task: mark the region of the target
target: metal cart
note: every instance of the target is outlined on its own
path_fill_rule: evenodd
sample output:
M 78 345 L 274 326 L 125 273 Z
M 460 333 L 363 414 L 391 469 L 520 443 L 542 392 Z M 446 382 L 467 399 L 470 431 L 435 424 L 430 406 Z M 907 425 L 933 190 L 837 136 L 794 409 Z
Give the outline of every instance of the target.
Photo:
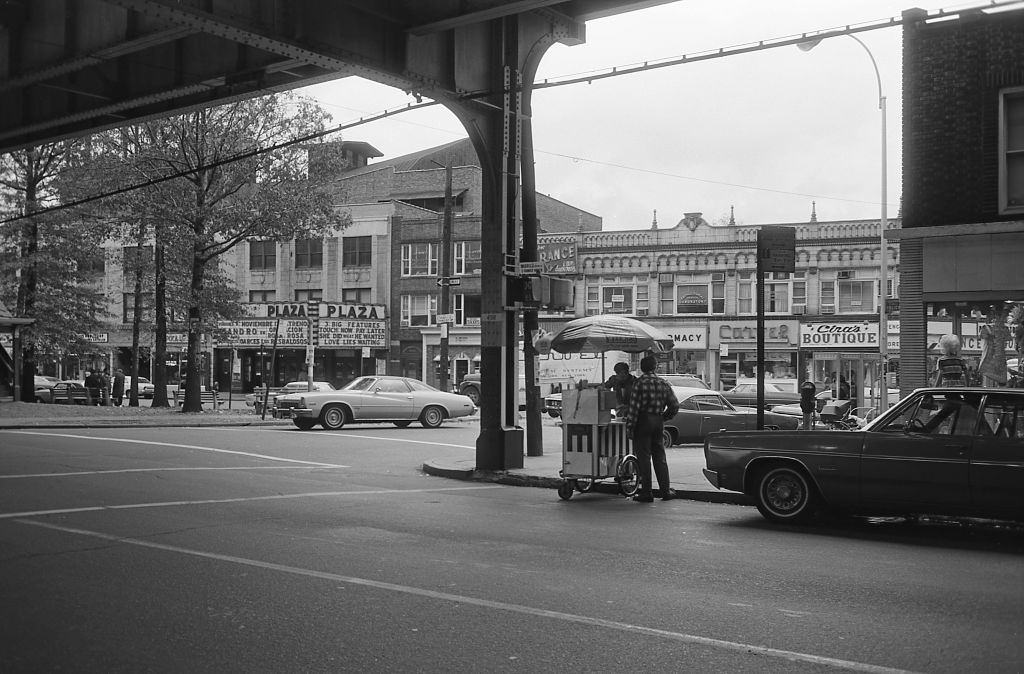
M 639 463 L 631 451 L 631 439 L 627 436 L 625 423 L 611 420 L 611 411 L 616 405 L 615 393 L 602 389 L 590 387 L 564 391 L 562 404 L 563 438 L 563 466 L 559 474 L 564 479 L 558 490 L 558 496 L 564 500 L 570 499 L 575 491 L 582 493 L 590 492 L 597 480 L 612 479 L 618 483 L 620 492 L 626 496 L 633 496 L 639 489 Z

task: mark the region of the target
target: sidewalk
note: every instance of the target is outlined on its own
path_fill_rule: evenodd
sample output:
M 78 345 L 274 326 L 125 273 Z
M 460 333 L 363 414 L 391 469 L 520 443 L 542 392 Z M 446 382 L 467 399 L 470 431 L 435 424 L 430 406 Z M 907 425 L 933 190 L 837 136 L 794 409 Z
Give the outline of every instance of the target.
M 562 466 L 561 450 L 545 447 L 543 456 L 525 456 L 523 468 L 497 471 L 484 471 L 475 469 L 475 456 L 460 460 L 431 460 L 423 463 L 423 471 L 431 475 L 462 480 L 491 482 L 513 485 L 556 489 L 563 481 L 558 472 Z M 753 505 L 753 501 L 743 494 L 717 490 L 707 481 L 702 472 L 704 465 L 703 444 L 687 444 L 674 446 L 666 451 L 671 485 L 676 490 L 678 498 L 717 503 L 728 503 L 740 505 Z M 614 480 L 606 479 L 595 484 L 591 492 L 598 494 L 612 494 L 621 495 Z M 572 498 L 582 496 L 577 491 Z

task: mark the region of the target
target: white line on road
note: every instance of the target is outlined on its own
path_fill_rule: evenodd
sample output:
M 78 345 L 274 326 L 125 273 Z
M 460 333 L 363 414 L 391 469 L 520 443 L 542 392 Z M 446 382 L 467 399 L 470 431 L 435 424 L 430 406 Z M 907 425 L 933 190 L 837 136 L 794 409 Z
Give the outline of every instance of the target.
M 451 492 L 462 491 L 507 488 L 500 485 L 481 485 L 476 486 L 424 489 L 416 489 L 398 490 L 394 489 L 317 492 L 286 494 L 277 494 L 261 496 L 233 498 L 129 504 L 102 506 L 93 506 L 12 513 L 0 513 L 0 519 L 7 519 L 104 511 L 187 506 L 240 503 L 260 501 L 346 496 Z
M 18 520 L 23 524 L 120 543 L 296 575 L 350 584 L 496 610 L 620 631 L 747 654 L 771 657 L 792 662 L 808 663 L 859 672 L 869 672 L 875 674 L 897 674 L 907 671 L 858 662 L 712 638 L 615 621 L 448 593 L 319 571 L 229 555 L 208 552 L 81 529 L 25 520 Z
M 391 442 L 416 444 L 468 449 L 475 449 L 475 446 L 458 445 L 449 443 L 424 441 L 420 440 L 397 438 L 390 436 L 373 436 L 357 434 L 347 432 L 337 433 L 300 431 L 293 429 L 279 429 L 273 428 L 271 432 L 301 433 L 303 438 L 329 438 L 333 440 L 350 438 L 379 440 Z M 211 427 L 206 429 L 190 428 L 190 430 L 216 430 L 230 432 L 253 432 L 252 430 L 223 427 L 215 428 Z
M 319 468 L 323 466 L 232 466 L 230 467 L 172 467 L 150 468 L 120 469 L 84 471 L 57 473 L 20 474 L 0 475 L 0 480 L 7 479 L 66 477 L 130 473 L 165 472 L 190 471 L 237 471 L 260 470 L 289 470 Z M 331 468 L 349 468 L 349 466 L 339 465 L 332 465 Z
M 322 467 L 339 468 L 346 467 L 335 464 L 331 464 L 279 457 L 240 451 L 209 447 L 181 444 L 141 440 L 58 433 L 51 433 L 32 431 L 9 431 L 13 433 L 40 436 L 103 441 L 180 448 L 219 453 L 238 455 L 269 460 Z

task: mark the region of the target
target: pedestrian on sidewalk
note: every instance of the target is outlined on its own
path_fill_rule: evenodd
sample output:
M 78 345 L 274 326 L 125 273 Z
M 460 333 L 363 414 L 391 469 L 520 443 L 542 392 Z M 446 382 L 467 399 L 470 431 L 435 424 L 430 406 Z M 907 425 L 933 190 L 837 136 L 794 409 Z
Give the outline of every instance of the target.
M 640 363 L 642 375 L 633 383 L 626 420 L 627 432 L 633 439 L 633 448 L 639 463 L 640 483 L 639 490 L 634 500 L 644 502 L 653 502 L 652 479 L 652 468 L 657 479 L 663 500 L 669 500 L 675 497 L 675 492 L 670 487 L 670 478 L 663 438 L 664 421 L 674 418 L 679 409 L 679 403 L 671 387 L 667 382 L 656 375 L 657 361 L 654 356 L 645 356 Z
M 122 406 L 125 386 L 125 376 L 123 371 L 121 368 L 117 368 L 113 379 L 112 392 L 113 402 L 115 406 Z

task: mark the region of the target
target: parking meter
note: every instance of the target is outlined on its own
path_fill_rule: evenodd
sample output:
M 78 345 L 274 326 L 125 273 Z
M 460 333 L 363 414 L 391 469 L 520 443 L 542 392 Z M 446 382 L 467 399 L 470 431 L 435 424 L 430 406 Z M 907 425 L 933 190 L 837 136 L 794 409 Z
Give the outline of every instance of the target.
M 804 430 L 811 430 L 813 422 L 813 415 L 816 410 L 816 400 L 815 395 L 816 391 L 816 387 L 814 383 L 810 381 L 806 381 L 801 384 L 800 389 L 801 398 L 800 405 L 803 414 Z

